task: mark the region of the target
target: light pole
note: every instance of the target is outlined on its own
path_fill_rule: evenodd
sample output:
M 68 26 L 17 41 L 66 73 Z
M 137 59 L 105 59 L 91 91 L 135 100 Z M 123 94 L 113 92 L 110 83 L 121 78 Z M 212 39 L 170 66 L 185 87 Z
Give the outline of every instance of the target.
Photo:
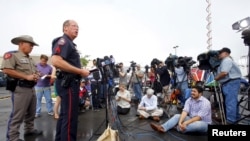
M 180 46 L 175 46 L 173 47 L 175 51 L 175 55 L 177 55 L 177 48 Z

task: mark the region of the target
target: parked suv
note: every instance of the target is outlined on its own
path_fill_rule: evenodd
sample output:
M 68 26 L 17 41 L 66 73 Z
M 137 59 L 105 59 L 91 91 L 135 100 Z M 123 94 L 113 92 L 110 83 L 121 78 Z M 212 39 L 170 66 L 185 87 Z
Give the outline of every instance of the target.
M 6 76 L 1 70 L 0 73 L 0 87 L 6 86 Z

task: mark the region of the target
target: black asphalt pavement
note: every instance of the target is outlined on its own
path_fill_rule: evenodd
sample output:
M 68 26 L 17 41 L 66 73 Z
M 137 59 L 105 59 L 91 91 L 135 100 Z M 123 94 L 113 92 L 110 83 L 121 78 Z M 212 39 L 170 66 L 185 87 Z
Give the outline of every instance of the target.
M 175 131 L 174 130 L 166 133 L 158 133 L 151 129 L 149 123 L 153 121 L 149 119 L 143 120 L 139 120 L 136 114 L 136 105 L 133 105 L 129 114 L 124 116 L 115 116 L 112 106 L 115 103 L 111 102 L 111 106 L 108 108 L 103 108 L 99 111 L 94 111 L 90 109 L 84 113 L 79 113 L 79 120 L 77 137 L 78 141 L 95 141 L 104 131 L 108 123 L 112 125 L 112 127 L 120 130 L 119 134 L 122 141 L 166 141 L 164 140 L 178 141 L 182 140 L 189 141 L 207 141 L 207 135 L 187 135 L 181 134 Z M 57 120 L 54 119 L 53 116 L 48 115 L 46 111 L 45 104 L 43 104 L 42 113 L 41 117 L 35 119 L 35 127 L 38 129 L 43 130 L 43 135 L 35 137 L 24 138 L 23 133 L 23 125 L 21 126 L 20 133 L 20 138 L 26 141 L 53 141 L 55 134 L 56 130 L 55 129 Z M 0 141 L 6 141 L 6 134 L 8 118 L 11 111 L 11 105 L 10 92 L 6 91 L 4 87 L 0 87 Z M 161 119 L 160 123 L 163 123 L 166 119 L 166 117 Z
M 165 133 L 158 133 L 153 130 L 150 126 L 151 119 L 139 120 L 136 115 L 136 111 L 137 105 L 133 103 L 129 114 L 117 116 L 114 110 L 114 102 L 111 101 L 108 108 L 103 108 L 98 111 L 88 110 L 84 113 L 79 112 L 79 116 L 78 120 L 79 122 L 78 126 L 77 141 L 96 141 L 99 136 L 103 133 L 106 127 L 107 123 L 111 124 L 113 129 L 118 129 L 121 141 L 167 141 L 208 141 L 207 135 L 187 134 L 181 134 L 174 130 L 171 130 Z M 35 127 L 40 130 L 43 130 L 43 135 L 35 137 L 24 138 L 23 133 L 23 125 L 21 126 L 20 133 L 20 138 L 26 141 L 54 141 L 57 120 L 54 119 L 53 116 L 48 115 L 46 111 L 45 104 L 43 104 L 41 117 L 35 119 Z M 6 137 L 7 123 L 9 115 L 11 111 L 11 105 L 10 92 L 6 91 L 4 87 L 0 87 L 0 141 L 6 141 Z M 159 123 L 164 123 L 168 119 L 167 116 L 164 116 Z M 167 112 L 165 108 L 165 114 Z

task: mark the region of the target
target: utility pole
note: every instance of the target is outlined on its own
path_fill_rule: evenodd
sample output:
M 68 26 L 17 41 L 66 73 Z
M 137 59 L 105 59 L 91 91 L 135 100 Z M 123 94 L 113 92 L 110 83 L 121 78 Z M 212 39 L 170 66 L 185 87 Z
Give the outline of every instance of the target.
M 173 47 L 175 51 L 175 55 L 177 55 L 177 48 L 180 46 L 175 46 Z

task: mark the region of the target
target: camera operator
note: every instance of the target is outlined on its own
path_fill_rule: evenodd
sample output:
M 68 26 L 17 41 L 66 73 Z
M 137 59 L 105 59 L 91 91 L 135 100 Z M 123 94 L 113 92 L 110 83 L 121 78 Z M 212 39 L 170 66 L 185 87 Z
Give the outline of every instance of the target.
M 180 102 L 181 106 L 180 104 L 181 107 L 177 107 L 180 108 L 184 107 L 185 101 L 185 92 L 187 88 L 188 90 L 188 76 L 187 78 L 188 73 L 187 71 L 182 64 L 178 63 L 177 64 L 174 68 L 175 78 L 175 82 L 176 88 L 180 90 L 181 91 L 181 95 L 178 95 L 178 99 L 179 99 L 181 103 Z M 182 58 L 180 57 L 179 57 L 178 60 L 179 63 Z
M 156 78 L 156 74 L 154 66 L 152 66 L 151 65 L 150 70 L 147 74 L 147 75 L 150 80 L 150 87 L 152 88 Z
M 186 90 L 190 90 L 188 88 L 188 78 L 190 71 L 191 66 L 195 64 L 196 62 L 192 60 L 192 57 L 188 57 L 186 56 L 182 57 L 178 57 L 175 55 L 170 54 L 170 56 L 166 59 L 165 64 L 167 64 L 168 69 L 170 70 L 173 76 L 173 87 L 174 89 L 178 89 L 181 93 L 181 94 L 177 96 L 177 97 L 181 103 L 179 104 L 181 105 L 177 105 L 178 108 L 182 108 L 184 105 L 186 98 Z M 175 92 L 174 94 L 176 94 Z
M 128 84 L 127 75 L 127 71 L 124 69 L 123 64 L 122 62 L 120 63 L 115 67 L 118 68 L 119 72 L 119 84 L 124 84 L 126 87 L 126 89 Z
M 100 99 L 104 97 L 103 95 L 104 95 L 102 91 L 103 90 L 102 86 L 103 87 L 101 80 L 102 80 L 101 76 L 100 71 L 97 66 L 97 61 L 95 58 L 93 61 L 93 67 L 92 65 L 91 69 L 98 69 L 98 71 L 96 71 L 90 74 L 91 75 L 87 78 L 89 78 L 91 83 L 91 90 L 93 103 L 92 107 L 93 105 L 93 110 L 95 111 L 99 111 L 100 105 L 101 105 L 100 103 Z
M 237 121 L 240 117 L 239 113 L 238 100 L 238 94 L 240 90 L 241 72 L 239 68 L 236 63 L 232 60 L 230 56 L 231 50 L 228 48 L 221 48 L 223 49 L 219 50 L 219 59 L 221 59 L 221 63 L 217 70 L 217 74 L 215 78 L 216 81 L 220 81 L 219 82 L 221 85 L 224 101 L 227 124 L 231 124 Z
M 163 104 L 169 103 L 170 100 L 169 97 L 168 93 L 170 81 L 171 78 L 170 77 L 169 71 L 167 67 L 163 62 L 164 61 L 160 61 L 158 60 L 155 65 L 154 67 L 156 72 L 156 74 L 158 74 L 160 79 L 159 79 L 162 86 L 162 96 L 160 97 L 164 98 Z
M 140 101 L 141 101 L 142 93 L 142 79 L 144 75 L 144 73 L 141 69 L 141 67 L 138 63 L 136 66 L 136 63 L 132 63 L 131 66 L 133 67 L 132 69 L 132 73 L 131 80 L 133 87 L 133 91 L 137 100 Z

